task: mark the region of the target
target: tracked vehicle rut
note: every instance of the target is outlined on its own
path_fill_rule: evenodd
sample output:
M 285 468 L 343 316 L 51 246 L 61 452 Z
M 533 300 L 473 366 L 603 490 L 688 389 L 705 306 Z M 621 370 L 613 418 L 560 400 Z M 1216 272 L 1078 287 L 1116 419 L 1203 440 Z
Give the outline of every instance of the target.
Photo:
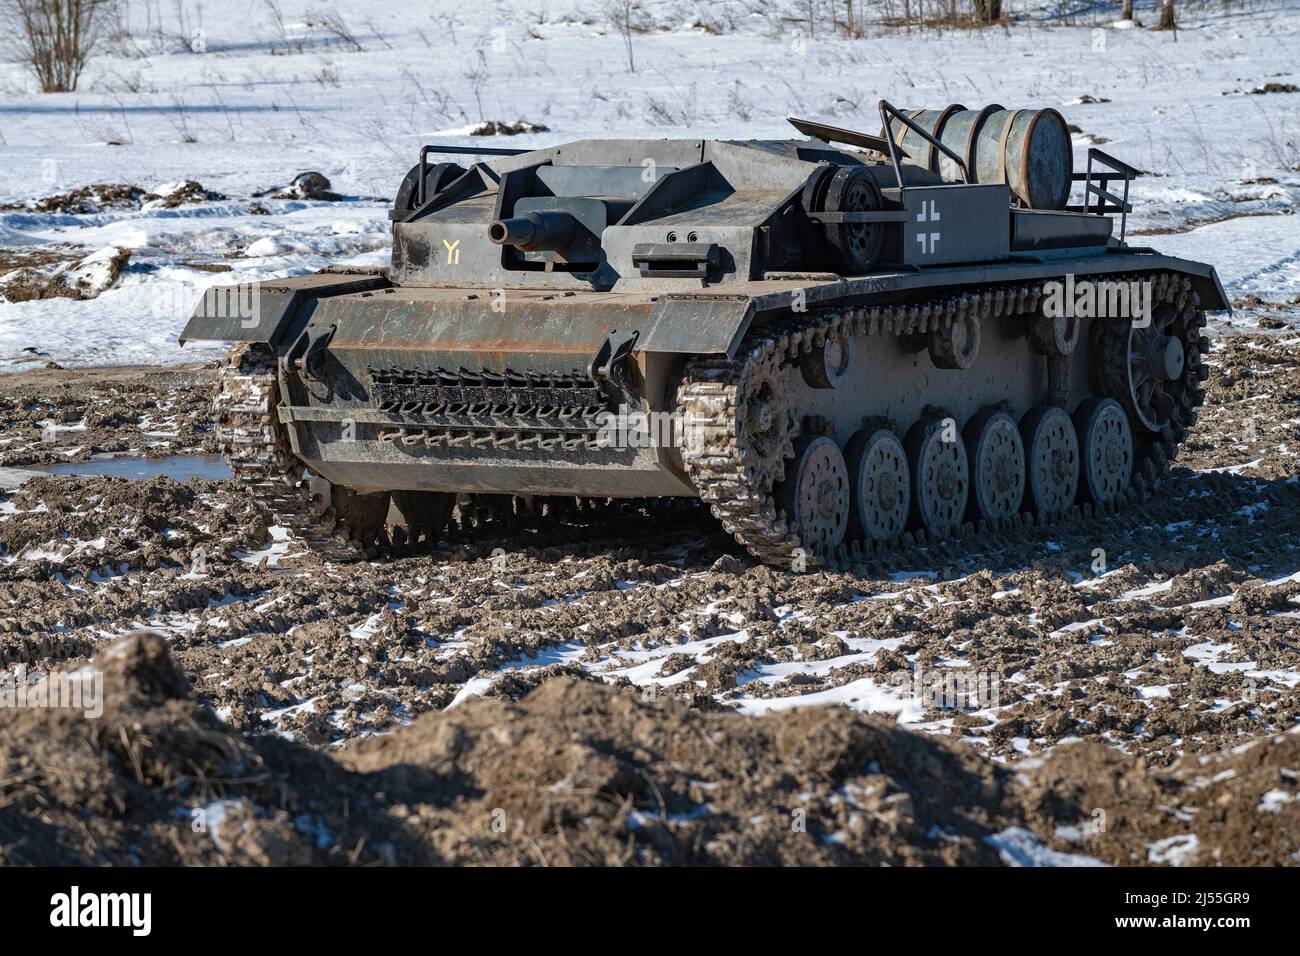
M 697 497 L 754 557 L 785 569 L 844 565 L 919 544 L 1107 514 L 1154 485 L 1178 450 L 1203 398 L 1205 311 L 1228 307 L 1214 269 L 1125 242 L 1132 167 L 1094 148 L 1078 173 L 1064 122 L 1053 110 L 900 110 L 881 102 L 879 136 L 791 120 L 810 139 L 773 141 L 591 140 L 534 150 L 426 146 L 393 203 L 393 266 L 210 289 L 181 338 L 235 341 L 217 402 L 221 438 L 237 480 L 327 560 L 400 553 L 444 539 L 480 540 L 524 528 L 534 544 L 586 535 L 602 512 L 656 510 Z M 428 161 L 432 153 L 490 156 L 469 166 Z

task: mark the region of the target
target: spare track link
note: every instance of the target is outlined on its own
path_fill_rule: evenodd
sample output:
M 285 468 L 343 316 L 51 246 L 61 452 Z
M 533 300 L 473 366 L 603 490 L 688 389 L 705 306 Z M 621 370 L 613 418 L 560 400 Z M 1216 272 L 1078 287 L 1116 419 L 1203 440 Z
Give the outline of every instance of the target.
M 677 408 L 695 431 L 682 456 L 693 484 L 723 528 L 761 562 L 788 569 L 801 557 L 808 567 L 846 568 L 890 554 L 905 557 L 908 549 L 927 543 L 925 530 L 909 531 L 885 543 L 857 541 L 844 544 L 828 555 L 807 550 L 772 496 L 773 484 L 783 476 L 784 464 L 775 470 L 747 445 L 736 420 L 747 376 L 769 374 L 838 333 L 873 336 L 906 336 L 942 329 L 955 321 L 976 317 L 982 321 L 1037 312 L 1042 285 L 1014 285 L 905 305 L 856 307 L 792 315 L 751 332 L 735 359 L 697 359 L 688 365 L 677 394 Z M 1163 476 L 1204 399 L 1202 357 L 1209 343 L 1201 333 L 1206 321 L 1199 299 L 1185 276 L 1160 271 L 1154 274 L 1094 277 L 1099 280 L 1153 281 L 1153 307 L 1173 303 L 1186 315 L 1186 391 L 1172 423 L 1159 434 L 1134 434 L 1134 474 L 1123 501 L 1106 509 L 1111 513 L 1148 493 Z M 982 541 L 997 533 L 1027 527 L 1042 519 L 1024 511 L 992 528 L 987 522 L 963 525 L 958 536 L 979 534 Z M 1055 524 L 1093 517 L 1098 508 L 1079 504 L 1051 520 Z M 793 455 L 792 441 L 782 450 L 786 460 Z M 796 414 L 791 438 L 799 432 L 800 420 Z

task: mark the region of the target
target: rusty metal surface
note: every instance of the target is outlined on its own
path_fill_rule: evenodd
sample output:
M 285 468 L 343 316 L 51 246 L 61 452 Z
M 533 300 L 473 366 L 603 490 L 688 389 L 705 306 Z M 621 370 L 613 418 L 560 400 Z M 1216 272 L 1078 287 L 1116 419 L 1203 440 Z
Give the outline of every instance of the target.
M 807 304 L 872 303 L 931 290 L 958 290 L 1002 282 L 1048 281 L 1068 272 L 1077 275 L 1169 269 L 1187 274 L 1208 308 L 1229 307 L 1212 266 L 1138 250 L 1107 250 L 1102 247 L 1089 250 L 1043 250 L 1015 255 L 1006 263 L 956 264 L 917 271 L 897 271 L 825 281 L 776 280 L 730 283 L 677 292 L 597 292 L 511 289 L 498 296 L 490 289 L 396 289 L 334 297 L 319 304 L 312 321 L 338 324 L 332 347 L 333 351 L 364 353 L 371 365 L 417 351 L 448 366 L 500 368 L 527 356 L 535 368 L 571 368 L 577 358 L 591 355 L 611 329 L 639 330 L 638 352 L 734 355 L 734 348 L 757 315 L 789 311 L 797 293 Z
M 212 340 L 236 342 L 261 342 L 279 346 L 302 313 L 327 297 L 387 286 L 387 279 L 378 273 L 370 272 L 363 274 L 326 273 L 246 284 L 215 286 L 205 292 L 179 338 L 181 344 L 196 340 Z
M 612 329 L 644 327 L 655 305 L 649 296 L 524 290 L 495 293 L 491 290 L 395 289 L 369 295 L 344 296 L 325 301 L 318 306 L 312 321 L 337 326 L 330 350 L 368 365 L 401 364 L 412 353 L 419 353 L 425 364 L 473 368 L 557 368 L 585 364 Z
M 686 479 L 661 466 L 655 449 L 540 453 L 523 451 L 435 449 L 374 440 L 348 442 L 328 441 L 325 430 L 312 430 L 302 445 L 301 456 L 310 469 L 332 482 L 361 490 L 412 490 L 619 497 L 695 496 L 696 492 Z

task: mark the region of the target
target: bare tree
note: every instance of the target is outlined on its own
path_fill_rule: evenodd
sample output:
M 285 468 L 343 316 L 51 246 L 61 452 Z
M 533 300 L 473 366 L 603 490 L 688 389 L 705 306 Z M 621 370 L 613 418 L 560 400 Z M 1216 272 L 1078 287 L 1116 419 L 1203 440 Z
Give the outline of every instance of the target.
M 1002 0 L 973 0 L 973 5 L 976 18 L 980 23 L 994 23 L 1000 20 L 1002 16 Z
M 634 0 L 607 0 L 605 11 L 607 18 L 624 39 L 626 53 L 630 72 L 635 73 L 635 65 L 632 38 L 638 27 L 637 15 L 639 11 L 639 4 Z
M 103 27 L 108 20 L 115 0 L 0 0 L 0 10 L 6 20 L 18 28 L 11 35 L 11 42 L 21 58 L 33 69 L 44 92 L 65 92 L 75 90 L 82 71 L 101 36 Z
M 1156 29 L 1163 30 L 1177 30 L 1174 0 L 1163 0 L 1161 8 L 1160 17 Z
M 1122 0 L 1120 20 L 1133 20 L 1133 0 Z

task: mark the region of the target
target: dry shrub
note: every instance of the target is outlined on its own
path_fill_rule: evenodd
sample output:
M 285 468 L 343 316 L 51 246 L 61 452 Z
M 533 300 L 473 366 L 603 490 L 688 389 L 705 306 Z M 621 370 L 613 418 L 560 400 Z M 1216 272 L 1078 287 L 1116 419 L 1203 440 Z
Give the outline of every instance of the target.
M 33 69 L 44 92 L 66 92 L 75 90 L 82 70 L 102 35 L 102 30 L 116 0 L 0 0 L 5 21 L 18 25 L 10 40 L 19 58 Z

